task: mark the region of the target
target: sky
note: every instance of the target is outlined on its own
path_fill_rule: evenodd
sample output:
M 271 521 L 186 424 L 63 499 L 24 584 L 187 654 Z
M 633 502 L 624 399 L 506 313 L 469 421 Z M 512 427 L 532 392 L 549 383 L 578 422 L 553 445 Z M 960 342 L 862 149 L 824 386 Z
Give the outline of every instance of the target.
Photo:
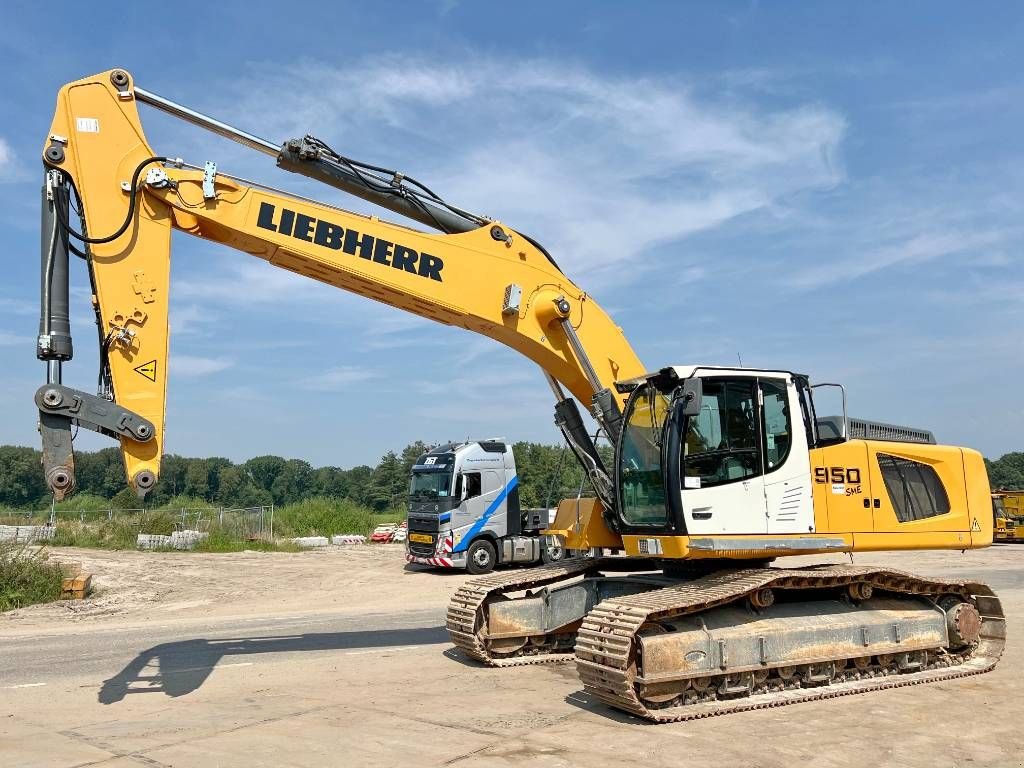
M 789 369 L 846 385 L 850 415 L 933 430 L 941 442 L 974 447 L 992 458 L 1024 447 L 1024 218 L 1023 7 L 1013 4 L 975 7 L 954 3 L 616 3 L 310 2 L 286 13 L 280 4 L 185 2 L 149 6 L 4 3 L 0 28 L 0 215 L 0 444 L 37 445 L 32 395 L 45 374 L 37 359 L 40 154 L 61 84 L 115 67 L 127 68 L 140 86 L 276 142 L 311 132 L 349 156 L 411 174 L 460 207 L 495 217 L 541 241 L 575 282 L 593 295 L 619 323 L 647 368 L 696 363 Z M 496 343 L 300 278 L 242 253 L 176 233 L 173 238 L 171 328 L 166 451 L 239 460 L 270 453 L 341 467 L 370 462 L 411 442 L 490 437 L 557 443 L 549 391 L 537 366 Z M 271 159 L 154 111 L 139 108 L 153 149 L 363 212 L 371 206 L 276 168 Z M 84 266 L 76 262 L 71 295 L 76 358 L 65 366 L 65 383 L 92 392 L 98 364 Z M 83 431 L 75 445 L 91 450 L 111 443 Z

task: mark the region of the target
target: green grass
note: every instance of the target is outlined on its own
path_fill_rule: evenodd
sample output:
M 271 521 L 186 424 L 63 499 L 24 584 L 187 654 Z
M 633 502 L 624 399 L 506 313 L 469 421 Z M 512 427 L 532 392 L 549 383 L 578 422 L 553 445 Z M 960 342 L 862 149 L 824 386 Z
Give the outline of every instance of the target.
M 58 546 L 76 546 L 107 549 L 136 549 L 138 532 L 168 535 L 175 530 L 175 515 L 164 511 L 149 511 L 139 513 L 129 514 L 122 513 L 114 516 L 111 520 L 104 519 L 83 523 L 76 520 L 59 520 L 52 544 Z
M 194 551 L 220 553 L 248 551 L 260 551 L 264 552 L 281 551 L 295 552 L 300 550 L 290 541 L 270 541 L 263 539 L 257 539 L 251 540 L 241 539 L 222 530 L 215 529 L 209 532 L 207 537 L 198 542 Z
M 376 525 L 388 522 L 399 522 L 405 518 L 405 513 L 400 510 L 384 513 L 376 513 L 351 501 L 317 497 L 303 501 L 275 508 L 273 525 L 275 535 L 289 538 L 314 535 L 329 536 L 336 534 L 357 534 L 368 535 Z
M 51 602 L 60 598 L 62 581 L 62 576 L 58 565 L 47 561 L 45 553 L 41 550 L 23 545 L 13 545 L 3 542 L 0 546 L 0 612 L 39 603 Z
M 251 538 L 253 518 L 237 512 L 226 511 L 221 515 L 215 506 L 200 499 L 181 496 L 173 498 L 159 509 L 142 512 L 115 511 L 112 518 L 108 518 L 109 501 L 81 494 L 58 508 L 56 536 L 51 543 L 56 546 L 73 546 L 106 549 L 136 549 L 138 533 L 170 535 L 182 520 L 179 510 L 188 509 L 185 525 L 205 531 L 210 535 L 197 545 L 196 552 L 234 552 L 246 550 L 273 551 L 296 551 L 290 539 L 300 536 L 346 534 L 369 535 L 378 524 L 402 522 L 406 513 L 400 509 L 379 513 L 350 501 L 319 497 L 275 508 L 273 515 L 274 541 Z M 10 519 L 12 524 L 40 523 L 40 519 L 30 521 L 15 513 Z M 15 512 L 0 508 L 0 523 L 6 523 L 5 512 Z M 264 518 L 263 526 L 270 528 L 269 512 Z

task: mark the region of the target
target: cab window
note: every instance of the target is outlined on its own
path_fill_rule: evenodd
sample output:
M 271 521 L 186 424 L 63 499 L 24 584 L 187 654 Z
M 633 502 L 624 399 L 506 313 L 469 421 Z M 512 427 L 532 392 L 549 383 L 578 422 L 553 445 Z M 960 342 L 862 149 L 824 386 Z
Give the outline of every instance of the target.
M 764 473 L 769 473 L 783 464 L 789 453 L 792 442 L 792 423 L 787 396 L 786 382 L 782 380 L 760 379 L 759 383 L 762 397 L 765 440 L 764 450 L 765 460 Z
M 704 381 L 700 415 L 688 419 L 682 454 L 684 489 L 711 487 L 738 481 L 761 474 L 761 466 L 758 433 L 760 425 L 757 411 L 754 379 L 708 379 Z
M 468 472 L 463 474 L 466 490 L 466 498 L 467 500 L 481 495 L 481 474 L 478 472 Z
M 668 411 L 668 398 L 650 384 L 643 384 L 635 390 L 626 406 L 619 448 L 618 480 L 621 494 L 621 515 L 625 523 L 632 526 L 664 526 L 668 521 L 661 461 L 662 430 Z

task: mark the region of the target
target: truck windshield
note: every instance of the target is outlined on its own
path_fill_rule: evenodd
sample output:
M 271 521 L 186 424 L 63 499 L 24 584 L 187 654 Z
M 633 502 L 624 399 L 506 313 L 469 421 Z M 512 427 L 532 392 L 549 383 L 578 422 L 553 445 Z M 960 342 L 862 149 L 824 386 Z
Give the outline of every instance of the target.
M 668 409 L 668 398 L 649 383 L 635 390 L 629 401 L 624 418 L 625 427 L 621 438 L 618 462 L 622 516 L 628 525 L 663 525 L 667 523 L 668 513 L 665 502 L 661 463 L 661 440 L 662 428 Z
M 441 498 L 449 496 L 452 476 L 450 471 L 436 471 L 413 472 L 410 489 L 410 498 L 417 500 L 424 500 Z

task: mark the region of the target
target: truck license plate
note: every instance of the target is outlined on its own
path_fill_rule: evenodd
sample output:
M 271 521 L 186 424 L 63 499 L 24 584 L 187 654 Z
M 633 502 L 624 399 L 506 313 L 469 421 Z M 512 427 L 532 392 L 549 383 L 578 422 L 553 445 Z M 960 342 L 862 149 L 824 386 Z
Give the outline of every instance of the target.
M 411 533 L 408 537 L 410 541 L 418 543 L 422 543 L 427 544 L 433 543 L 433 538 L 431 535 L 418 533 Z

